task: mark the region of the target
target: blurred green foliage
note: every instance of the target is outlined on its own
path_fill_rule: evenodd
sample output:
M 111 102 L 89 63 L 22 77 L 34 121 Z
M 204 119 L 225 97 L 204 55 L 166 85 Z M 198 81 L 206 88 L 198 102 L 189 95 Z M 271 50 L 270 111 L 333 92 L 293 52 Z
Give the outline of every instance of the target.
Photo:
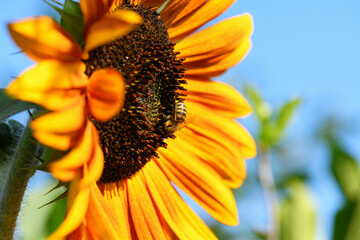
M 300 179 L 294 179 L 288 182 L 287 195 L 282 200 L 280 210 L 280 240 L 315 240 L 316 222 L 316 214 L 312 194 L 309 190 L 305 182 Z
M 331 169 L 338 185 L 343 193 L 344 203 L 342 207 L 338 212 L 335 219 L 334 224 L 333 240 L 349 240 L 360 239 L 360 169 L 358 163 L 352 156 L 347 153 L 334 141 L 329 141 L 332 154 L 331 163 Z
M 256 118 L 259 124 L 257 140 L 260 149 L 258 159 L 259 175 L 266 201 L 270 201 L 266 204 L 274 209 L 268 212 L 275 216 L 269 216 L 270 221 L 275 221 L 270 223 L 272 227 L 265 235 L 264 239 L 275 240 L 312 240 L 316 238 L 316 211 L 314 204 L 313 196 L 306 182 L 306 174 L 300 171 L 294 176 L 289 172 L 279 180 L 276 175 L 274 176 L 272 164 L 277 163 L 277 159 L 270 160 L 270 156 L 276 146 L 284 139 L 286 132 L 295 113 L 303 100 L 299 97 L 293 98 L 285 102 L 277 110 L 267 102 L 263 98 L 256 88 L 250 86 L 246 86 L 245 91 L 253 106 Z M 257 234 L 258 238 L 261 235 Z
M 277 112 L 274 112 L 272 106 L 264 100 L 260 94 L 257 89 L 251 86 L 245 86 L 245 92 L 250 100 L 253 104 L 254 112 L 256 117 L 260 124 L 259 126 L 258 143 L 260 144 L 260 148 L 266 151 L 270 148 L 273 147 L 281 141 L 285 134 L 285 130 L 286 130 L 294 113 L 299 106 L 302 101 L 300 97 L 293 98 L 286 102 L 281 106 Z

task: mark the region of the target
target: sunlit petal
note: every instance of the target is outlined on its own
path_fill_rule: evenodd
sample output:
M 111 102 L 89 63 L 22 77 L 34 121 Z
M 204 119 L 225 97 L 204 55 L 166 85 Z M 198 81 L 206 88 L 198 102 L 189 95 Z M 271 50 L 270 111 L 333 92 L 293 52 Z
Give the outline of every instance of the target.
M 88 33 L 86 36 L 85 41 L 86 43 L 84 51 L 87 52 L 100 46 L 110 41 L 120 37 L 130 32 L 137 24 L 141 23 L 142 20 L 140 16 L 134 12 L 125 10 L 118 10 L 106 16 L 90 26 Z
M 136 232 L 137 235 L 140 240 L 161 239 L 166 239 L 166 238 L 156 213 L 155 209 L 145 185 L 144 181 L 142 178 L 141 173 L 139 173 L 127 181 L 129 207 L 131 215 Z
M 181 19 L 190 14 L 201 7 L 206 1 L 207 0 L 172 0 L 174 1 L 169 1 L 168 3 L 165 7 L 161 12 L 161 17 L 164 22 L 166 26 L 171 26 L 173 25 Z
M 85 66 L 82 62 L 67 64 L 56 61 L 40 61 L 37 65 L 33 66 L 26 70 L 17 78 L 12 82 L 10 84 L 6 90 L 7 94 L 15 98 L 36 103 L 50 110 L 58 110 L 65 109 L 84 98 L 85 90 L 87 83 L 87 76 L 84 74 Z
M 73 231 L 81 224 L 88 209 L 88 205 L 90 196 L 90 188 L 78 189 L 78 182 L 79 178 L 71 182 L 68 195 L 67 209 L 68 209 L 65 219 L 58 229 L 47 239 L 52 240 L 61 239 Z
M 186 63 L 186 62 L 182 65 L 187 68 L 186 75 L 195 75 L 212 77 L 217 76 L 223 73 L 230 68 L 234 66 L 242 60 L 246 56 L 249 51 L 251 47 L 251 40 L 249 39 L 244 41 L 237 47 L 232 51 L 227 53 L 203 60 Z
M 147 7 L 159 7 L 164 4 L 167 0 L 132 0 L 133 2 L 137 2 L 136 1 L 140 3 L 144 6 Z
M 198 61 L 217 56 L 233 50 L 243 41 L 247 41 L 253 30 L 252 18 L 250 14 L 244 14 L 240 16 L 228 19 L 208 28 L 187 37 L 175 45 L 175 50 L 180 52 L 179 58 L 186 58 L 185 62 L 189 62 Z
M 142 171 L 150 194 L 159 211 L 172 230 L 177 235 L 179 239 L 217 239 L 210 230 L 189 207 L 178 194 L 160 169 L 156 166 L 155 162 L 149 162 Z
M 48 167 L 50 171 L 60 169 L 72 169 L 77 168 L 88 162 L 89 159 L 93 150 L 92 151 L 93 143 L 93 136 L 91 135 L 93 126 L 92 127 L 92 123 L 88 123 L 81 140 L 79 140 L 79 143 L 72 148 L 71 151 L 62 158 L 56 161 L 49 164 Z
M 219 15 L 232 5 L 235 0 L 210 0 L 205 3 L 202 7 L 198 9 L 174 24 L 174 25 L 167 26 L 170 38 L 174 42 L 179 40 L 189 35 L 205 24 Z
M 113 0 L 80 0 L 80 4 L 81 10 L 83 14 L 86 27 L 87 28 L 107 14 L 107 13 L 109 9 L 112 5 L 113 4 Z
M 232 192 L 216 172 L 204 163 L 199 161 L 194 161 L 197 156 L 193 155 L 186 151 L 180 150 L 182 145 L 168 145 L 167 151 L 161 151 L 164 155 L 159 159 L 154 159 L 169 179 L 172 182 L 191 197 L 210 214 L 217 220 L 225 224 L 234 226 L 238 224 L 236 204 Z M 177 157 L 181 155 L 181 159 Z
M 120 224 L 124 229 L 118 233 L 121 239 L 131 239 L 131 234 L 129 216 L 130 215 L 129 210 L 128 203 L 127 188 L 125 183 L 121 181 L 117 181 L 119 182 L 109 183 L 105 184 L 99 183 L 99 187 L 113 213 L 116 215 L 118 220 L 119 220 Z
M 209 108 L 209 111 L 215 111 L 220 112 L 225 116 L 231 118 L 235 118 L 247 115 L 247 114 L 251 113 L 252 109 L 247 100 L 232 87 L 224 83 L 217 82 L 213 81 L 201 81 L 187 77 L 186 79 L 188 83 L 186 86 L 187 90 L 186 102 L 193 102 L 198 103 L 204 106 Z
M 40 60 L 55 59 L 62 62 L 75 61 L 79 60 L 82 54 L 82 50 L 73 37 L 57 24 L 54 20 L 47 16 L 43 16 L 39 17 L 33 17 L 22 20 L 8 25 L 9 31 L 14 40 L 22 49 L 27 55 L 36 60 Z
M 67 150 L 71 147 L 78 143 L 82 136 L 82 129 L 85 124 L 84 105 L 83 101 L 80 101 L 70 108 L 65 111 L 56 112 L 48 113 L 36 119 L 30 124 L 34 131 L 33 136 L 40 142 L 50 147 L 60 150 Z
M 89 203 L 89 210 L 87 214 L 86 219 L 87 227 L 91 233 L 92 236 L 96 236 L 100 239 L 125 240 L 127 239 L 121 237 L 118 233 L 123 231 L 125 225 L 121 225 L 118 218 L 113 213 L 110 207 L 99 190 L 95 182 L 90 184 L 90 195 L 91 197 Z

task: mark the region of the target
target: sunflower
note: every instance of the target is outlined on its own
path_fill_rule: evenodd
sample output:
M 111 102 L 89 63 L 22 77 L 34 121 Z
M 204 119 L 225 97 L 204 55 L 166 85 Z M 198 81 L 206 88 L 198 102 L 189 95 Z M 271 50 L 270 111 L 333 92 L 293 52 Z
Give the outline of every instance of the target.
M 9 25 L 10 32 L 16 42 L 37 64 L 19 76 L 8 88 L 8 93 L 13 97 L 36 103 L 51 111 L 33 121 L 34 136 L 42 143 L 56 149 L 66 151 L 63 157 L 49 163 L 48 168 L 53 175 L 62 181 L 70 181 L 66 218 L 60 227 L 50 238 L 56 239 L 67 236 L 71 239 L 216 239 L 214 235 L 182 199 L 172 184 L 180 188 L 217 220 L 228 225 L 238 224 L 235 201 L 230 188 L 238 188 L 242 183 L 246 174 L 245 159 L 254 157 L 256 153 L 255 143 L 246 130 L 234 119 L 250 114 L 251 108 L 244 98 L 233 88 L 223 83 L 212 81 L 211 78 L 221 74 L 244 58 L 251 46 L 252 18 L 248 13 L 231 18 L 198 32 L 196 30 L 226 10 L 235 0 L 151 0 L 111 1 L 101 0 L 79 1 L 85 23 L 82 49 L 68 33 L 46 17 L 34 18 Z M 192 121 L 185 117 L 186 113 L 196 116 Z

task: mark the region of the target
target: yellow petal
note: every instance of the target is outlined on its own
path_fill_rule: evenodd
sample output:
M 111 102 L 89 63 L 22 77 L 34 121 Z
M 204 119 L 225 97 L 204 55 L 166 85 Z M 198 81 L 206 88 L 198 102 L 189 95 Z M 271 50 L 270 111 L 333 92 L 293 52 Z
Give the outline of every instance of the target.
M 243 41 L 247 41 L 253 30 L 252 18 L 250 14 L 244 14 L 240 16 L 228 19 L 208 28 L 187 37 L 175 45 L 175 51 L 181 53 L 177 56 L 180 58 L 186 58 L 185 62 L 189 62 L 202 60 L 214 57 L 233 50 Z
M 192 80 L 192 78 L 185 78 L 187 82 L 186 89 L 187 89 L 186 94 L 187 94 L 185 103 L 189 102 L 193 102 L 201 104 L 205 107 L 209 108 L 209 111 L 216 111 L 222 114 L 227 117 L 231 118 L 235 118 L 244 116 L 252 112 L 252 108 L 251 107 L 244 97 L 232 87 L 224 83 L 212 81 L 206 81 Z
M 200 7 L 207 1 L 205 0 L 172 0 L 174 1 L 169 1 L 168 3 L 161 12 L 161 17 L 164 22 L 166 26 L 171 26 L 177 22 L 184 17 L 190 14 L 195 11 Z
M 120 180 L 119 182 L 109 183 L 104 184 L 100 183 L 98 184 L 101 191 L 109 206 L 114 214 L 116 214 L 117 218 L 119 221 L 121 226 L 124 228 L 118 233 L 120 238 L 126 240 L 131 239 L 131 234 L 129 216 L 130 215 L 129 211 L 127 191 L 126 184 Z
M 141 1 L 137 0 L 131 0 L 134 2 L 140 2 L 137 4 L 141 4 L 146 7 L 160 7 L 168 0 L 139 0 Z
M 78 169 L 62 169 L 54 168 L 56 169 L 51 169 L 51 174 L 57 179 L 58 179 L 63 182 L 69 182 L 73 180 L 79 172 Z
M 95 133 L 97 137 L 97 132 L 93 132 L 93 138 L 95 141 L 93 143 L 93 150 L 94 150 L 93 154 L 89 160 L 88 163 L 88 172 L 81 180 L 80 186 L 83 187 L 87 186 L 89 184 L 93 181 L 98 181 L 100 178 L 102 174 L 104 166 L 104 156 L 98 140 L 99 139 L 95 140 L 95 135 Z
M 53 112 L 47 113 L 35 119 L 31 124 L 32 128 L 35 130 L 44 131 L 48 131 L 60 134 L 65 134 L 71 132 L 77 131 L 81 131 L 86 125 L 86 118 L 84 100 L 78 102 L 69 108 L 63 110 L 65 111 Z
M 142 20 L 140 16 L 134 12 L 125 10 L 118 10 L 104 17 L 90 26 L 88 33 L 85 40 L 85 47 L 84 51 L 87 52 L 98 47 L 118 38 L 128 33 L 136 27 L 136 25 L 142 22 Z
M 82 136 L 83 130 L 85 126 L 84 106 L 84 102 L 80 101 L 71 108 L 67 109 L 66 111 L 54 112 L 49 113 L 37 118 L 31 124 L 32 129 L 33 127 L 34 132 L 33 134 L 36 139 L 43 144 L 56 149 L 65 151 L 66 150 L 78 143 Z
M 80 226 L 68 236 L 67 235 L 66 240 L 76 240 L 80 239 L 87 240 L 101 240 L 92 236 L 88 229 L 84 224 L 80 224 Z
M 178 239 L 217 239 L 210 230 L 190 208 L 178 194 L 160 169 L 156 165 L 154 161 L 150 161 L 142 170 L 148 190 L 154 203 L 159 211 L 158 211 L 167 223 L 173 232 L 177 235 Z
M 215 171 L 219 174 L 229 187 L 234 188 L 239 187 L 245 178 L 246 170 L 244 159 L 256 156 L 256 147 L 254 141 L 244 128 L 233 120 L 211 111 L 197 104 L 187 102 L 187 109 L 196 113 L 196 117 L 194 121 L 176 133 L 177 137 L 176 140 L 168 141 L 168 145 L 172 145 L 179 148 L 184 149 L 195 157 L 193 161 L 200 161 L 211 167 Z M 165 150 L 159 149 L 159 152 L 164 154 Z M 196 141 L 191 141 L 188 139 L 196 139 Z
M 251 39 L 246 39 L 248 40 L 243 41 L 240 45 L 231 52 L 227 53 L 203 60 L 185 63 L 184 61 L 183 65 L 186 69 L 186 75 L 196 75 L 201 76 L 212 77 L 220 75 L 228 69 L 232 67 L 238 63 L 246 56 L 249 51 L 251 47 Z
M 90 111 L 92 115 L 97 119 L 103 121 L 109 120 L 113 117 L 119 112 L 123 105 L 125 97 L 125 85 L 123 79 L 121 75 L 117 70 L 111 69 L 103 69 L 94 72 L 89 79 L 89 83 L 87 93 L 88 102 Z
M 212 216 L 221 223 L 233 226 L 238 225 L 237 211 L 234 197 L 231 191 L 216 172 L 207 165 L 199 161 L 194 161 L 195 156 L 191 154 L 182 148 L 177 148 L 183 146 L 178 144 L 175 148 L 173 145 L 169 144 L 165 152 L 161 150 L 160 159 L 153 159 L 161 168 L 170 181 L 185 192 L 201 206 Z M 178 156 L 182 156 L 180 160 Z
M 216 17 L 226 10 L 235 0 L 212 0 L 208 1 L 195 11 L 190 14 L 174 24 L 169 26 L 167 26 L 169 35 L 171 40 L 175 42 L 189 35 L 195 31 L 203 25 Z
M 84 74 L 85 66 L 82 62 L 72 63 L 67 63 L 67 64 L 56 61 L 41 61 L 36 65 L 26 70 L 16 79 L 12 82 L 10 84 L 6 90 L 6 93 L 12 97 L 22 100 L 36 103 L 50 110 L 58 110 L 67 108 L 78 102 L 84 98 L 85 89 L 87 85 L 87 76 Z
M 70 34 L 63 29 L 53 20 L 47 16 L 43 16 L 39 17 L 33 17 L 22 20 L 8 25 L 9 31 L 12 37 L 17 44 L 27 55 L 36 60 L 41 60 L 54 59 L 65 62 L 72 61 L 76 61 L 80 59 L 82 54 L 82 51 L 80 47 Z
M 197 116 L 193 123 L 187 126 L 192 130 L 199 133 L 203 134 L 209 138 L 217 141 L 221 135 L 223 143 L 230 144 L 226 147 L 231 151 L 240 151 L 244 159 L 245 158 L 253 158 L 256 154 L 256 147 L 255 142 L 251 136 L 240 124 L 233 120 L 218 114 L 216 112 L 212 112 L 198 104 L 190 102 L 188 102 L 187 107 L 190 111 L 195 112 Z
M 99 190 L 95 182 L 92 182 L 90 186 L 90 195 L 91 197 L 89 203 L 89 208 L 88 212 L 86 216 L 86 224 L 93 237 L 98 237 L 99 239 L 126 240 L 120 237 L 119 233 L 123 231 L 124 227 L 120 223 L 118 219 L 107 203 L 103 196 Z
M 75 179 L 75 180 L 71 182 L 69 190 L 68 199 L 67 214 L 64 221 L 60 226 L 48 239 L 51 240 L 62 239 L 77 228 L 82 222 L 88 209 L 88 205 L 90 196 L 90 192 L 89 188 L 79 189 L 78 184 L 79 179 Z
M 80 4 L 81 10 L 83 14 L 85 23 L 85 28 L 87 28 L 107 14 L 108 11 L 112 5 L 114 1 L 112 0 L 80 0 Z
M 102 151 L 99 144 L 99 140 L 96 128 L 94 126 L 90 121 L 88 121 L 86 129 L 81 135 L 81 139 L 78 144 L 73 147 L 68 154 L 64 157 L 56 161 L 49 164 L 48 167 L 51 173 L 57 178 L 64 182 L 68 181 L 73 179 L 68 179 L 71 175 L 72 172 L 82 172 L 82 167 L 86 167 L 87 172 L 82 178 L 79 184 L 80 188 L 84 188 L 92 182 L 96 182 L 100 179 L 103 169 L 104 160 Z
M 91 134 L 92 123 L 88 123 L 86 129 L 81 135 L 83 135 L 81 140 L 79 140 L 79 143 L 72 148 L 68 154 L 67 154 L 62 158 L 56 161 L 49 164 L 48 167 L 50 171 L 58 169 L 75 169 L 80 167 L 87 163 L 93 151 L 92 146 L 93 148 L 93 137 Z
M 137 235 L 140 240 L 162 239 L 166 239 L 164 232 L 156 212 L 154 204 L 151 199 L 147 190 L 143 179 L 140 172 L 127 181 L 128 197 L 129 208 L 131 215 L 132 221 L 134 225 Z

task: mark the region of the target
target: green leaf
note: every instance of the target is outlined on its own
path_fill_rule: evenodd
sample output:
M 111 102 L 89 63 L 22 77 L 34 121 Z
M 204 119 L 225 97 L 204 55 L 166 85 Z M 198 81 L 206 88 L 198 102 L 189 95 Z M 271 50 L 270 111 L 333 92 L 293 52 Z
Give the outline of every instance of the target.
M 352 200 L 348 200 L 345 204 L 343 208 L 338 212 L 335 219 L 333 236 L 333 240 L 349 240 L 360 239 L 360 227 L 359 229 L 360 223 L 360 194 L 358 194 L 356 198 Z
M 297 97 L 285 103 L 281 108 L 277 117 L 275 121 L 275 129 L 281 137 L 283 134 L 285 129 L 288 125 L 295 111 L 299 106 L 302 101 L 302 99 L 298 97 Z
M 333 146 L 332 151 L 332 158 L 331 165 L 332 171 L 346 199 L 350 200 L 356 198 L 360 191 L 360 169 L 356 160 L 337 146 Z
M 293 180 L 288 184 L 289 195 L 283 201 L 281 205 L 280 211 L 281 215 L 280 222 L 280 239 L 283 240 L 315 240 L 316 219 L 315 208 L 314 209 L 313 199 L 312 195 L 305 183 L 299 180 Z
M 84 26 L 83 16 L 81 10 L 79 3 L 71 0 L 65 0 L 63 7 L 63 9 L 53 5 L 48 2 L 45 3 L 47 3 L 59 13 L 61 17 L 61 23 L 60 21 L 61 26 L 65 28 L 75 39 L 80 45 L 84 42 L 82 37 Z
M 269 119 L 272 115 L 272 109 L 270 105 L 264 101 L 263 100 L 260 94 L 256 88 L 252 86 L 249 85 L 244 88 L 246 94 L 249 98 L 250 100 L 253 104 L 255 114 L 258 118 L 261 121 L 265 121 Z
M 12 99 L 8 97 L 5 93 L 5 89 L 0 89 L 0 120 L 2 120 L 6 119 L 11 116 L 23 111 L 27 109 L 36 108 L 40 108 L 39 106 L 33 103 L 31 103 L 19 100 Z

